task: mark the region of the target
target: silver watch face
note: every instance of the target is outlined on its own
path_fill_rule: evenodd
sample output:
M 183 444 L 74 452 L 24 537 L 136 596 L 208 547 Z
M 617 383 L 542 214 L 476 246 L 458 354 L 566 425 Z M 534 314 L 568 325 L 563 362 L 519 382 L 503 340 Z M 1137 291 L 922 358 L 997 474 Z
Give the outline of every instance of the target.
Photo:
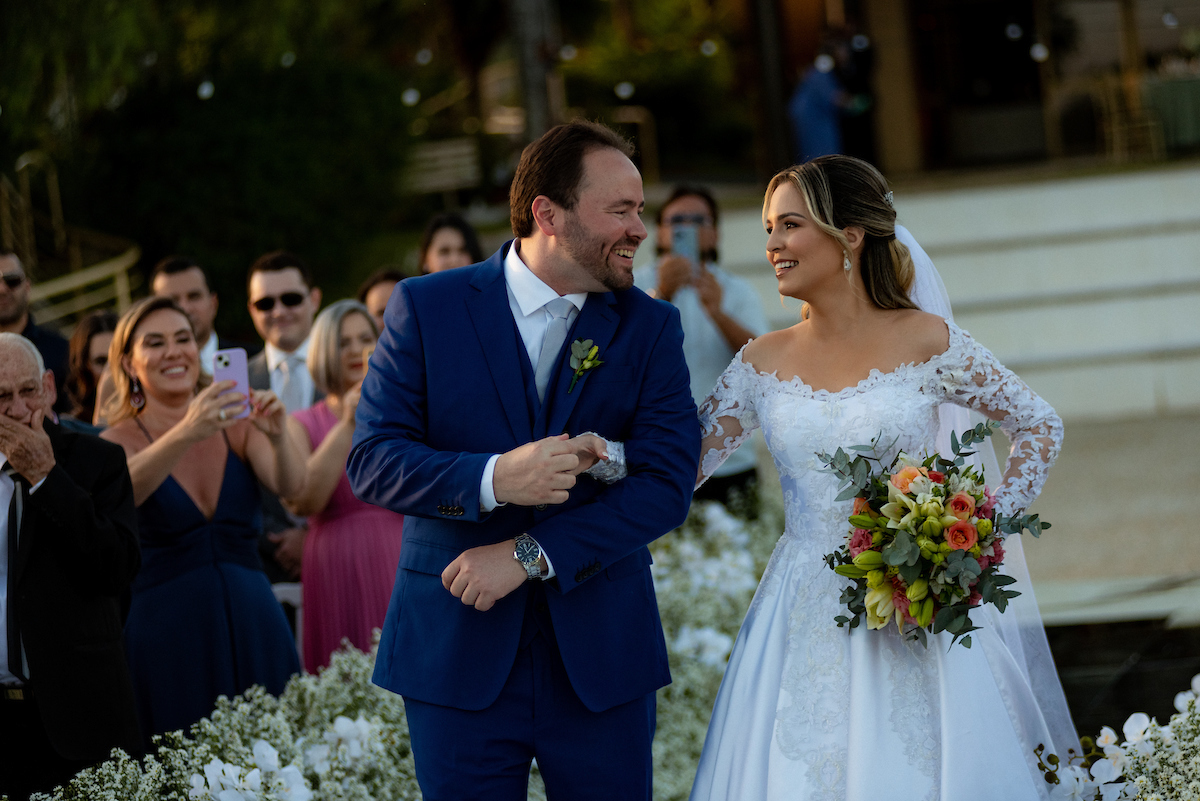
M 531 539 L 526 538 L 517 540 L 515 550 L 515 558 L 520 562 L 527 565 L 534 562 L 537 562 L 540 556 L 541 550 L 537 543 Z

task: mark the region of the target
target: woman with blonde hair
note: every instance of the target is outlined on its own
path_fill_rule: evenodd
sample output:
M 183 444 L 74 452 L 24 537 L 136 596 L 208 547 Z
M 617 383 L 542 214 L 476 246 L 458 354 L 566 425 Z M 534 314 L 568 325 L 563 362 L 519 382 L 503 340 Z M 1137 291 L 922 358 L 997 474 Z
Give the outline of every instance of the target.
M 1064 427 L 1052 408 L 952 321 L 948 299 L 933 264 L 897 220 L 886 182 L 874 167 L 858 159 L 829 155 L 780 172 L 768 185 L 763 211 L 768 253 L 781 294 L 805 302 L 800 323 L 753 340 L 737 354 L 700 410 L 703 440 L 698 485 L 760 425 L 781 477 L 787 522 L 735 642 L 713 712 L 691 798 L 754 801 L 781 799 L 963 799 L 1005 801 L 1048 798 L 1034 748 L 1064 754 L 1078 743 L 1041 624 L 1016 536 L 1006 542 L 1005 568 L 1022 593 L 1003 614 L 982 607 L 972 648 L 954 645 L 946 631 L 929 637 L 928 648 L 888 627 L 880 631 L 836 626 L 847 581 L 830 570 L 823 557 L 844 544 L 852 500 L 838 501 L 839 482 L 815 454 L 877 441 L 889 446 L 884 465 L 900 450 L 910 454 L 948 451 L 949 432 L 967 429 L 969 412 L 998 421 L 1013 445 L 995 494 L 997 514 L 1018 515 L 1036 498 L 1061 447 Z
M 303 653 L 305 669 L 311 673 L 328 664 L 330 656 L 345 639 L 362 651 L 371 648 L 373 631 L 383 625 L 394 582 L 402 538 L 403 515 L 360 501 L 352 492 L 346 472 L 361 384 L 367 369 L 367 354 L 375 345 L 379 332 L 366 305 L 353 300 L 340 300 L 318 314 L 310 336 L 307 365 L 317 387 L 327 395 L 312 407 L 294 413 L 287 423 L 307 460 L 307 479 L 299 492 L 285 499 L 295 513 L 309 515 L 309 532 L 305 542 L 301 578 L 304 596 Z
M 218 695 L 234 696 L 257 684 L 278 695 L 299 666 L 288 624 L 261 567 L 256 549 L 261 517 L 257 478 L 269 489 L 287 494 L 304 484 L 304 461 L 286 431 L 286 411 L 274 393 L 252 390 L 249 398 L 235 391 L 233 381 L 211 382 L 200 370 L 194 332 L 186 314 L 168 298 L 154 297 L 135 302 L 119 319 L 108 355 L 115 391 L 106 409 L 110 427 L 101 435 L 125 448 L 138 516 L 143 566 L 133 585 L 132 601 L 124 635 L 145 736 L 187 727 L 210 713 Z

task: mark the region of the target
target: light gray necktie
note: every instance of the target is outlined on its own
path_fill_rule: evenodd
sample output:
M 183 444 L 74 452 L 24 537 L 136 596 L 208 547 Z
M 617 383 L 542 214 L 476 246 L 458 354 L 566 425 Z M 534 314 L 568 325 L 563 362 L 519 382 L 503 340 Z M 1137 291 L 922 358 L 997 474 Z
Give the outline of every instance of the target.
M 547 303 L 544 307 L 552 316 L 543 338 L 541 352 L 535 372 L 535 384 L 539 401 L 544 401 L 546 391 L 554 367 L 557 363 L 571 323 L 578 309 L 568 299 L 560 297 Z
M 302 409 L 304 405 L 301 395 L 303 389 L 300 377 L 297 373 L 300 363 L 299 357 L 289 353 L 280 364 L 282 372 L 282 380 L 280 390 L 280 399 L 289 413 Z

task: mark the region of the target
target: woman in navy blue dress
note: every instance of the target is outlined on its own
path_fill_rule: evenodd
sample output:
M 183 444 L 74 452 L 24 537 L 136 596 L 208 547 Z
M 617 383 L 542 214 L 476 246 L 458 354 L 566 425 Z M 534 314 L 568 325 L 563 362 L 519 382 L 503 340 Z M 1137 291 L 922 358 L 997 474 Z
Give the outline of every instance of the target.
M 148 298 L 132 306 L 120 319 L 109 353 L 116 392 L 107 409 L 111 427 L 102 435 L 125 448 L 138 511 L 142 561 L 126 626 L 126 645 L 144 731 L 148 735 L 187 727 L 211 713 L 218 695 L 234 696 L 257 684 L 277 695 L 300 666 L 290 629 L 259 562 L 256 545 L 262 517 L 256 479 L 283 496 L 297 491 L 304 481 L 304 459 L 286 432 L 286 409 L 272 392 L 251 391 L 250 399 L 233 390 L 232 380 L 203 385 L 194 333 L 186 315 L 167 298 Z M 249 419 L 235 419 L 249 405 Z

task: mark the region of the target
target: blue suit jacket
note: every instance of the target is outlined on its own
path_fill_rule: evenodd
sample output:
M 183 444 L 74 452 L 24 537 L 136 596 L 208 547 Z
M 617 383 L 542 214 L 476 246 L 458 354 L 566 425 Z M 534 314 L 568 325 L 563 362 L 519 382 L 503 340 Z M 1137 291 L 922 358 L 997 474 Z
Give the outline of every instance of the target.
M 502 264 L 511 241 L 484 263 L 401 282 L 387 307 L 383 332 L 363 386 L 347 473 L 359 498 L 406 515 L 400 562 L 373 677 L 378 685 L 420 701 L 469 710 L 485 709 L 497 698 L 514 663 L 531 584 L 526 583 L 485 613 L 463 604 L 441 585 L 440 572 L 464 550 L 528 533 L 540 543 L 555 566 L 556 578 L 546 583 L 546 601 L 565 668 L 577 695 L 590 710 L 601 711 L 645 695 L 670 682 L 666 649 L 649 569 L 648 543 L 682 523 L 687 514 L 699 456 L 699 427 L 682 350 L 682 333 L 676 309 L 637 290 L 589 295 L 568 339 L 592 339 L 604 364 L 585 374 L 568 393 L 572 372 L 564 358 L 548 390 L 547 434 L 594 432 L 625 443 L 629 476 L 611 487 L 581 475 L 567 502 L 540 510 L 508 504 L 488 514 L 480 512 L 480 482 L 488 458 L 536 439 L 520 360 L 525 358 L 511 313 Z

